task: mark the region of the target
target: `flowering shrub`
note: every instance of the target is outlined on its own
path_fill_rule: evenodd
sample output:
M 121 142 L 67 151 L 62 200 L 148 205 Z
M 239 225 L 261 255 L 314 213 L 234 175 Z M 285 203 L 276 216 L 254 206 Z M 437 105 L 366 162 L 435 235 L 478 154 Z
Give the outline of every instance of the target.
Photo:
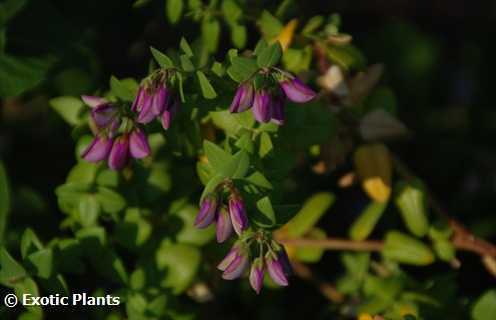
M 108 294 L 121 297 L 122 304 L 81 313 L 97 319 L 180 319 L 205 318 L 199 306 L 221 296 L 228 302 L 233 293 L 247 296 L 244 301 L 254 308 L 263 296 L 278 302 L 293 283 L 314 285 L 333 306 L 326 314 L 341 319 L 449 319 L 464 319 L 469 312 L 474 320 L 490 319 L 496 302 L 494 290 L 486 292 L 464 312 L 453 307 L 460 299 L 454 288 L 447 297 L 442 290 L 455 282 L 451 276 L 434 276 L 426 280 L 418 270 L 447 270 L 460 267 L 459 249 L 481 256 L 487 271 L 496 273 L 496 247 L 473 234 L 443 210 L 423 179 L 416 176 L 386 143 L 410 136 L 410 132 L 397 116 L 392 89 L 381 84 L 383 65 L 368 65 L 363 54 L 354 46 L 352 37 L 341 30 L 339 15 L 305 17 L 294 20 L 283 12 L 290 1 L 283 1 L 275 13 L 246 1 L 195 1 L 167 0 L 165 9 L 171 26 L 183 19 L 200 33 L 182 37 L 178 44 L 160 50 L 150 46 L 148 63 L 139 67 L 148 71 L 144 77 L 111 77 L 108 87 L 88 89 L 80 95 L 65 95 L 49 100 L 53 108 L 71 127 L 76 151 L 75 164 L 55 191 L 59 211 L 65 216 L 56 222 L 62 233 L 40 238 L 36 225 L 27 224 L 15 246 L 2 245 L 0 256 L 0 283 L 18 294 L 45 295 L 84 291 L 96 297 Z M 354 188 L 360 195 L 358 214 L 351 218 L 344 233 L 329 226 L 340 189 Z M 321 263 L 325 250 L 340 250 L 343 270 L 316 275 L 309 265 Z M 3 166 L 0 171 L 0 214 L 5 224 L 11 196 Z M 51 319 L 51 307 L 31 306 L 17 311 L 22 319 Z M 331 174 L 340 177 L 333 186 L 328 181 L 309 191 L 306 186 Z M 151 6 L 154 1 L 139 0 L 133 5 L 138 8 Z M 5 5 L 15 9 L 14 1 L 5 1 Z M 267 319 L 271 309 L 263 309 Z M 218 280 L 236 280 L 229 284 Z M 26 84 L 23 91 L 34 87 Z

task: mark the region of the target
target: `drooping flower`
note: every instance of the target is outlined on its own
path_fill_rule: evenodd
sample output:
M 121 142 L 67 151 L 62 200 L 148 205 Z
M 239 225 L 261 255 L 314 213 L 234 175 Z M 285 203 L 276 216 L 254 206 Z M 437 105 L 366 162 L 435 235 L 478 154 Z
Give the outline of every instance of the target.
M 264 269 L 263 260 L 259 258 L 256 258 L 252 263 L 250 271 L 249 279 L 251 287 L 254 289 L 257 294 L 259 294 L 263 285 L 264 271 Z
M 284 246 L 281 245 L 279 250 L 277 252 L 278 259 L 282 267 L 284 274 L 288 277 L 292 275 L 293 273 L 293 269 L 289 258 L 287 252 L 284 247 Z
M 240 277 L 247 268 L 249 264 L 249 251 L 245 244 L 241 242 L 237 242 L 231 249 L 227 256 L 220 263 L 217 268 L 222 271 L 223 271 L 222 278 L 226 280 L 233 280 Z
M 233 229 L 233 228 L 230 216 L 228 211 L 223 205 L 217 213 L 216 228 L 216 234 L 217 242 L 221 243 L 225 241 L 231 236 Z
M 172 120 L 177 112 L 178 112 L 180 104 L 179 99 L 176 97 L 170 97 L 169 99 L 173 100 L 167 104 L 167 107 L 163 112 L 161 116 L 161 121 L 162 125 L 165 130 L 169 129 Z
M 120 170 L 125 167 L 128 161 L 129 157 L 129 138 L 127 134 L 124 134 L 117 138 L 116 138 L 114 142 L 108 158 L 108 163 L 109 167 L 113 170 Z
M 232 102 L 229 109 L 230 113 L 235 113 L 242 112 L 252 107 L 253 102 L 254 98 L 254 88 L 251 82 L 245 82 L 239 86 L 236 92 Z
M 284 97 L 281 95 L 277 95 L 273 98 L 272 111 L 272 117 L 271 121 L 277 124 L 278 125 L 283 125 L 285 121 L 285 117 L 284 113 L 285 105 Z
M 218 200 L 217 196 L 213 194 L 209 194 L 202 201 L 200 210 L 196 218 L 194 225 L 198 228 L 207 228 L 210 224 L 214 222 L 216 214 L 218 204 Z
M 229 212 L 233 227 L 235 231 L 238 235 L 241 235 L 243 231 L 247 229 L 249 225 L 243 200 L 240 196 L 236 195 L 232 195 L 229 200 Z
M 309 101 L 313 99 L 316 95 L 316 93 L 302 82 L 302 81 L 295 77 L 293 78 L 286 78 L 280 82 L 280 85 L 285 94 L 287 98 L 293 102 L 300 103 L 304 103 Z
M 91 162 L 98 162 L 107 159 L 108 156 L 112 147 L 113 142 L 111 138 L 102 137 L 97 135 L 84 151 L 82 152 L 81 157 L 85 160 Z
M 91 110 L 91 116 L 98 128 L 103 129 L 107 127 L 112 124 L 113 121 L 115 121 L 118 111 L 116 107 L 111 104 L 107 103 L 106 104 L 102 104 L 95 107 Z
M 150 148 L 147 137 L 143 130 L 139 128 L 135 128 L 130 134 L 129 143 L 129 149 L 130 153 L 133 158 L 140 159 L 146 157 L 151 153 Z
M 272 117 L 272 103 L 273 105 L 271 94 L 267 90 L 263 89 L 256 92 L 255 95 L 252 111 L 255 119 L 259 122 L 265 123 L 269 121 Z
M 272 252 L 268 252 L 265 257 L 265 261 L 267 268 L 269 274 L 272 280 L 277 284 L 281 286 L 286 286 L 288 285 L 288 281 L 282 265 L 280 260 L 278 257 L 274 256 Z

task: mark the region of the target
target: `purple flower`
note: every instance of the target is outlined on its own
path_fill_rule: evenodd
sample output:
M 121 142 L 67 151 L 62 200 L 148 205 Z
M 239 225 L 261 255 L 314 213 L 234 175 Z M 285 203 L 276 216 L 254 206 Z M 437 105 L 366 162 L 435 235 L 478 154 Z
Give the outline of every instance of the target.
M 94 108 L 100 105 L 107 104 L 108 104 L 108 101 L 106 99 L 96 96 L 82 95 L 81 97 L 84 103 L 91 107 L 92 108 Z
M 235 113 L 242 112 L 248 109 L 252 106 L 254 98 L 254 89 L 252 83 L 247 82 L 240 85 L 237 90 L 234 97 L 229 110 L 231 113 Z
M 272 114 L 272 98 L 269 92 L 263 89 L 256 92 L 253 105 L 252 111 L 254 116 L 257 121 L 265 123 L 271 120 Z
M 167 107 L 169 96 L 168 90 L 163 86 L 161 86 L 156 90 L 151 103 L 151 112 L 152 112 L 154 116 L 158 116 L 162 114 L 162 113 Z
M 143 130 L 139 128 L 135 128 L 130 135 L 129 142 L 129 150 L 132 157 L 139 159 L 146 157 L 151 153 L 150 148 L 147 137 Z
M 169 100 L 170 100 L 174 100 L 172 102 L 170 101 L 169 102 L 166 108 L 163 112 L 161 118 L 161 122 L 164 129 L 165 130 L 167 130 L 170 126 L 172 120 L 179 108 L 180 104 L 178 97 L 174 98 L 170 97 Z
M 226 280 L 232 280 L 240 277 L 249 265 L 249 251 L 243 243 L 238 242 L 233 246 L 228 254 L 221 262 L 217 267 L 219 270 L 223 271 L 222 278 Z
M 93 140 L 83 152 L 80 156 L 87 161 L 92 162 L 97 162 L 103 160 L 107 158 L 112 147 L 112 139 L 98 136 L 95 136 Z
M 255 259 L 251 266 L 249 278 L 250 284 L 257 294 L 259 294 L 261 290 L 263 284 L 264 272 L 263 262 L 260 258 L 256 258 L 258 259 Z
M 278 259 L 282 267 L 284 274 L 288 277 L 293 274 L 293 271 L 289 258 L 285 249 L 282 245 L 281 248 L 277 253 Z
M 153 111 L 152 107 L 154 98 L 154 96 L 149 94 L 145 89 L 144 91 L 141 100 L 138 104 L 137 103 L 136 109 L 139 113 L 137 120 L 137 122 L 141 123 L 146 124 L 152 121 L 156 116 Z
M 233 229 L 232 224 L 229 213 L 226 209 L 225 207 L 221 207 L 217 214 L 216 227 L 216 237 L 218 242 L 221 243 L 225 241 L 231 236 Z
M 279 83 L 281 87 L 288 99 L 293 102 L 300 103 L 304 103 L 309 101 L 313 99 L 316 95 L 316 93 L 297 78 L 291 79 L 286 79 Z
M 108 160 L 109 167 L 113 170 L 119 170 L 123 168 L 127 164 L 129 156 L 129 138 L 127 134 L 124 134 L 116 139 L 113 144 Z
M 214 221 L 218 204 L 218 200 L 216 195 L 210 194 L 205 197 L 202 202 L 200 210 L 196 218 L 194 225 L 198 228 L 202 229 L 207 227 Z
M 91 111 L 91 116 L 98 128 L 102 129 L 107 127 L 115 121 L 118 112 L 117 108 L 109 103 L 104 103 L 106 104 L 101 104 L 95 107 Z
M 284 109 L 285 107 L 285 102 L 283 97 L 279 95 L 277 95 L 277 96 L 273 98 L 272 113 L 272 117 L 271 121 L 277 124 L 278 125 L 283 125 L 285 121 Z
M 230 197 L 229 202 L 229 210 L 230 216 L 235 232 L 240 236 L 244 230 L 248 228 L 248 221 L 243 200 L 238 196 L 235 195 Z
M 281 286 L 286 286 L 288 285 L 288 281 L 279 258 L 274 258 L 272 253 L 268 252 L 265 258 L 266 266 L 267 264 L 267 269 L 272 280 L 277 284 Z

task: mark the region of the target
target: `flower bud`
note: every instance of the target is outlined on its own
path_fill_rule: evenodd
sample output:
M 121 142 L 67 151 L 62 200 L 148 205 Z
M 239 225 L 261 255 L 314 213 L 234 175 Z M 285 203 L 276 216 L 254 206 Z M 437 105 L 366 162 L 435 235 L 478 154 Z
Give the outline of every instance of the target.
M 277 253 L 278 259 L 282 267 L 284 274 L 288 277 L 293 274 L 293 270 L 288 256 L 287 252 L 283 246 L 281 245 L 280 249 Z
M 254 89 L 252 83 L 247 82 L 240 85 L 237 90 L 234 97 L 229 110 L 232 113 L 237 113 L 242 112 L 252 107 L 254 96 Z
M 145 93 L 145 90 L 143 86 L 139 86 L 139 88 L 136 96 L 131 107 L 131 111 L 136 112 L 140 111 L 141 109 Z
M 180 103 L 178 98 L 174 98 L 170 97 L 167 102 L 166 108 L 165 109 L 162 114 L 161 118 L 161 122 L 164 129 L 165 130 L 167 130 L 170 126 L 172 120 L 179 108 Z
M 259 294 L 263 285 L 264 273 L 263 262 L 260 258 L 256 258 L 252 264 L 251 267 L 249 278 L 250 284 L 257 294 Z
M 273 101 L 272 112 L 272 117 L 271 121 L 277 124 L 278 125 L 283 125 L 285 121 L 284 108 L 285 108 L 284 104 L 285 104 L 284 98 L 282 96 L 278 95 L 279 96 L 274 97 Z
M 221 207 L 217 214 L 216 227 L 216 234 L 217 242 L 221 243 L 225 241 L 231 236 L 233 229 L 232 224 L 229 213 L 225 207 Z
M 290 101 L 298 103 L 304 103 L 309 101 L 313 99 L 316 95 L 316 93 L 297 78 L 292 79 L 286 79 L 281 82 L 280 81 L 280 85 L 285 94 Z
M 229 212 L 233 227 L 235 231 L 240 236 L 244 230 L 248 228 L 248 221 L 243 200 L 238 196 L 231 196 L 229 200 Z
M 85 160 L 91 162 L 97 162 L 103 160 L 107 158 L 112 147 L 112 139 L 98 136 L 96 136 L 93 140 L 83 152 L 80 156 Z
M 137 105 L 137 110 L 139 113 L 137 120 L 137 122 L 141 123 L 146 124 L 152 121 L 156 116 L 153 111 L 152 106 L 154 102 L 154 96 L 150 94 L 145 90 L 144 89 L 142 100 L 141 98 L 140 104 Z
M 166 107 L 168 96 L 168 92 L 166 88 L 162 86 L 161 86 L 155 91 L 151 104 L 152 104 L 151 108 L 151 112 L 152 112 L 154 116 L 158 116 L 162 114 Z
M 228 254 L 218 266 L 217 268 L 223 272 L 222 278 L 226 280 L 233 280 L 240 277 L 249 265 L 249 253 L 248 249 L 244 243 L 238 242 L 233 246 Z
M 117 115 L 117 108 L 110 104 L 106 103 L 97 106 L 91 110 L 91 116 L 98 128 L 105 128 L 109 126 L 114 120 Z
M 133 158 L 140 159 L 146 157 L 151 153 L 150 148 L 147 137 L 143 130 L 137 127 L 130 135 L 129 143 L 130 153 Z
M 209 226 L 213 222 L 215 218 L 218 202 L 217 196 L 212 194 L 205 196 L 202 202 L 200 210 L 196 218 L 194 225 L 198 228 L 205 228 Z
M 277 284 L 281 286 L 286 286 L 288 285 L 288 281 L 286 276 L 282 265 L 279 258 L 278 257 L 274 257 L 272 253 L 268 252 L 265 258 L 266 266 L 267 264 L 267 269 L 272 280 Z
M 272 115 L 272 99 L 269 92 L 265 90 L 261 90 L 256 92 L 254 100 L 252 112 L 253 111 L 254 118 L 259 122 L 267 123 L 271 119 Z
M 119 170 L 123 168 L 127 164 L 129 156 L 129 138 L 127 134 L 126 134 L 117 138 L 114 142 L 108 159 L 108 163 L 109 167 L 113 170 Z

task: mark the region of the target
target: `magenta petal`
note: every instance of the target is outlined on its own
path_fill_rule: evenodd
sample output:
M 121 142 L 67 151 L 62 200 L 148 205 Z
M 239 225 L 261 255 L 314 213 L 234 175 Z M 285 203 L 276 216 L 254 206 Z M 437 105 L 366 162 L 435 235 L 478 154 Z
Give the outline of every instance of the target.
M 241 254 L 243 255 L 238 255 L 224 271 L 222 275 L 222 278 L 226 280 L 233 280 L 239 278 L 247 268 L 249 264 L 249 259 L 247 254 Z
M 137 128 L 131 133 L 129 140 L 130 153 L 133 158 L 140 159 L 146 157 L 151 153 L 150 148 L 146 134 L 141 129 Z
M 240 236 L 244 230 L 248 228 L 248 221 L 246 213 L 244 204 L 242 199 L 237 197 L 232 197 L 229 201 L 229 210 L 230 216 L 234 230 Z
M 108 159 L 108 163 L 109 167 L 113 170 L 119 170 L 123 168 L 127 164 L 129 156 L 129 139 L 127 135 L 123 135 L 116 139 L 113 145 Z
M 271 121 L 277 124 L 278 125 L 283 125 L 285 121 L 284 108 L 284 101 L 283 97 L 279 96 L 275 98 L 274 98 L 273 102 L 272 117 Z
M 216 195 L 210 195 L 206 196 L 202 202 L 200 210 L 195 220 L 194 225 L 198 228 L 202 229 L 208 227 L 214 221 L 217 209 L 217 203 L 218 201 Z
M 267 269 L 272 280 L 277 284 L 281 286 L 287 286 L 288 282 L 282 266 L 279 260 L 275 259 L 271 257 L 266 257 L 266 259 Z
M 103 104 L 107 104 L 107 100 L 101 97 L 96 96 L 82 95 L 81 98 L 85 104 L 91 107 L 92 108 L 94 108 L 98 106 Z
M 253 105 L 252 111 L 255 118 L 258 122 L 262 122 L 264 123 L 268 122 L 271 118 L 272 114 L 272 101 L 270 94 L 264 90 L 260 90 L 262 91 L 256 93 Z
M 264 275 L 263 265 L 260 259 L 258 257 L 252 264 L 249 277 L 249 281 L 252 288 L 254 289 L 257 294 L 259 294 L 263 285 L 263 281 Z
M 169 129 L 172 119 L 172 115 L 171 111 L 167 110 L 165 110 L 162 114 L 161 118 L 161 122 L 164 129 L 165 130 Z
M 141 123 L 146 124 L 152 121 L 156 116 L 153 111 L 152 108 L 153 101 L 153 97 L 146 94 L 145 94 L 143 98 L 143 102 L 141 106 L 141 109 L 138 105 L 139 115 L 137 121 L 137 122 Z
M 221 243 L 227 240 L 231 235 L 233 231 L 232 223 L 230 217 L 229 212 L 223 207 L 218 213 L 216 223 L 216 234 L 217 242 Z
M 245 83 L 240 85 L 237 90 L 229 109 L 231 113 L 235 113 L 242 112 L 248 109 L 253 106 L 254 93 L 254 89 L 251 83 Z
M 223 260 L 218 264 L 217 268 L 222 271 L 225 271 L 229 265 L 233 262 L 238 255 L 238 250 L 237 246 L 233 246 L 229 252 Z
M 112 146 L 112 139 L 103 138 L 96 136 L 87 148 L 83 152 L 81 156 L 84 160 L 91 162 L 97 162 L 103 160 L 107 158 Z
M 151 105 L 152 112 L 154 116 L 158 116 L 163 112 L 165 108 L 166 98 L 166 89 L 162 87 L 158 89 L 157 90 L 153 96 L 152 100 Z
M 138 111 L 138 105 L 139 107 L 142 103 L 143 98 L 145 93 L 145 90 L 141 85 L 138 90 L 138 92 L 135 98 L 131 107 L 131 111 L 135 112 Z
M 304 103 L 309 101 L 313 99 L 316 95 L 314 91 L 304 84 L 297 78 L 290 80 L 288 79 L 281 82 L 280 85 L 288 99 L 294 102 L 299 103 Z
M 110 104 L 101 104 L 91 110 L 91 115 L 97 127 L 102 128 L 106 128 L 113 120 L 117 114 L 117 108 Z

